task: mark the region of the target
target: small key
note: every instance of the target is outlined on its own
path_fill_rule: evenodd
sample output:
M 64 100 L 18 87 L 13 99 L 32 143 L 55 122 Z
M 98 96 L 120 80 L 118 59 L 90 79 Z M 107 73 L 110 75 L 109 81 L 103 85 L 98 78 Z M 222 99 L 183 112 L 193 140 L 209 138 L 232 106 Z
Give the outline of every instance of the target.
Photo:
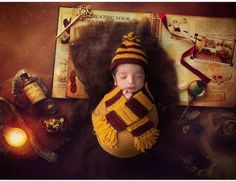
M 56 39 L 61 36 L 64 32 L 72 26 L 75 22 L 84 18 L 91 18 L 93 14 L 92 10 L 91 10 L 90 6 L 81 5 L 80 7 L 79 5 L 78 12 L 76 15 L 76 18 L 67 25 L 56 37 Z

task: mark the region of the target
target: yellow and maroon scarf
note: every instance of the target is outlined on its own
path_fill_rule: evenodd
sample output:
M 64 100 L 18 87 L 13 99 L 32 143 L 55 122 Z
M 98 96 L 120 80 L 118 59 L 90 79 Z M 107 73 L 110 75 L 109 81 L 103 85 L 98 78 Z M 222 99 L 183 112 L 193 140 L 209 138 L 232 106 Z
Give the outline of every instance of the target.
M 138 92 L 129 100 L 126 99 L 122 92 L 122 90 L 115 86 L 109 93 L 105 95 L 104 100 L 105 98 L 105 105 L 108 112 L 105 116 L 95 117 L 92 118 L 93 122 L 94 130 L 99 139 L 103 144 L 107 144 L 113 147 L 117 147 L 118 138 L 117 137 L 118 132 L 122 131 L 126 129 L 134 136 L 134 145 L 137 150 L 143 152 L 147 149 L 149 149 L 155 144 L 157 139 L 159 136 L 159 130 L 157 130 L 151 120 L 146 116 L 152 109 L 154 105 L 154 102 L 145 87 Z

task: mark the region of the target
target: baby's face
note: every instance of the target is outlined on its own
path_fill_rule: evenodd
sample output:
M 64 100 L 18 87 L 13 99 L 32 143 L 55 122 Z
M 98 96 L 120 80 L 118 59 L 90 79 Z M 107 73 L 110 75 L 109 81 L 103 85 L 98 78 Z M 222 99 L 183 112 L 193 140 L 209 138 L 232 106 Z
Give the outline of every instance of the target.
M 143 88 L 145 80 L 145 74 L 144 70 L 140 65 L 132 64 L 122 64 L 117 67 L 115 75 L 113 77 L 116 84 L 122 91 L 124 90 L 128 90 L 129 92 L 134 93 L 138 91 L 142 88 Z

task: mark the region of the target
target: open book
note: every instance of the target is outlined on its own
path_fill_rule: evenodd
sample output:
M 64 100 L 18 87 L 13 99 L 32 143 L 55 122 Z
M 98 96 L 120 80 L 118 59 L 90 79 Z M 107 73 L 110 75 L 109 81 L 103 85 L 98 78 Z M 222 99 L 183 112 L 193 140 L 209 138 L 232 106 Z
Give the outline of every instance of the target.
M 92 15 L 86 7 L 79 8 L 65 7 L 60 7 L 59 11 L 58 28 L 57 35 L 61 35 L 56 40 L 56 46 L 54 70 L 52 90 L 52 97 L 57 98 L 89 98 L 83 85 L 75 74 L 74 68 L 70 54 L 69 43 L 79 37 L 79 31 L 80 27 L 85 25 L 89 22 L 105 21 L 111 19 L 115 21 L 129 21 L 133 19 L 140 19 L 145 17 L 149 18 L 152 23 L 152 28 L 153 32 L 158 38 L 162 47 L 165 49 L 169 56 L 173 59 L 177 74 L 180 102 L 181 105 L 187 105 L 189 97 L 187 90 L 189 84 L 195 80 L 205 79 L 207 83 L 207 87 L 206 94 L 202 97 L 195 100 L 193 106 L 232 107 L 236 105 L 236 71 L 235 58 L 236 54 L 235 50 L 236 30 L 236 23 L 235 19 L 227 18 L 218 18 L 174 15 L 161 13 L 147 13 L 123 12 L 96 10 L 92 10 Z M 85 16 L 77 18 L 81 12 L 85 12 Z

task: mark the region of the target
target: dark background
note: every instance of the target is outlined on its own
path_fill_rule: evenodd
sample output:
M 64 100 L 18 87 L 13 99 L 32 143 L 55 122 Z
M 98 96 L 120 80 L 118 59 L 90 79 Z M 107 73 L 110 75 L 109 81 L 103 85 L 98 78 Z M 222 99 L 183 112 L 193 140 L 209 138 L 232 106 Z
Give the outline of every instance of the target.
M 187 138 L 180 134 L 181 130 L 177 127 L 172 128 L 166 135 L 158 146 L 154 147 L 149 153 L 130 159 L 117 159 L 105 153 L 98 145 L 95 136 L 91 134 L 92 130 L 89 117 L 80 117 L 76 122 L 74 130 L 70 137 L 70 141 L 63 146 L 59 151 L 60 158 L 59 162 L 55 164 L 51 164 L 40 158 L 21 159 L 13 156 L 3 155 L 0 159 L 0 178 L 29 178 L 33 179 L 42 178 L 66 179 L 73 178 L 77 179 L 82 178 L 103 178 L 101 179 L 128 178 L 144 179 L 153 178 L 209 178 L 206 176 L 196 175 L 196 167 L 190 163 L 186 166 L 176 153 L 182 152 L 186 157 L 190 155 L 197 166 L 203 166 L 209 164 L 209 160 L 204 157 L 199 149 L 197 140 L 198 135 L 193 132 Z M 0 86 L 12 78 L 18 70 L 24 68 L 42 75 L 49 77 L 47 82 L 50 88 L 53 71 L 55 47 L 55 41 L 59 6 L 78 6 L 82 3 L 69 2 L 54 2 L 38 3 L 0 3 Z M 189 2 L 183 3 L 174 2 L 130 3 L 120 2 L 114 3 L 110 2 L 98 3 L 83 3 L 91 5 L 92 9 L 121 11 L 142 12 L 164 12 L 168 14 L 188 15 L 199 16 L 236 18 L 236 3 L 210 2 Z M 231 178 L 236 175 L 226 175 L 218 173 L 214 178 Z M 202 108 L 203 115 L 212 110 L 217 112 L 217 109 L 207 109 Z M 69 101 L 70 105 L 78 104 L 74 101 Z M 234 164 L 230 169 L 236 170 Z

